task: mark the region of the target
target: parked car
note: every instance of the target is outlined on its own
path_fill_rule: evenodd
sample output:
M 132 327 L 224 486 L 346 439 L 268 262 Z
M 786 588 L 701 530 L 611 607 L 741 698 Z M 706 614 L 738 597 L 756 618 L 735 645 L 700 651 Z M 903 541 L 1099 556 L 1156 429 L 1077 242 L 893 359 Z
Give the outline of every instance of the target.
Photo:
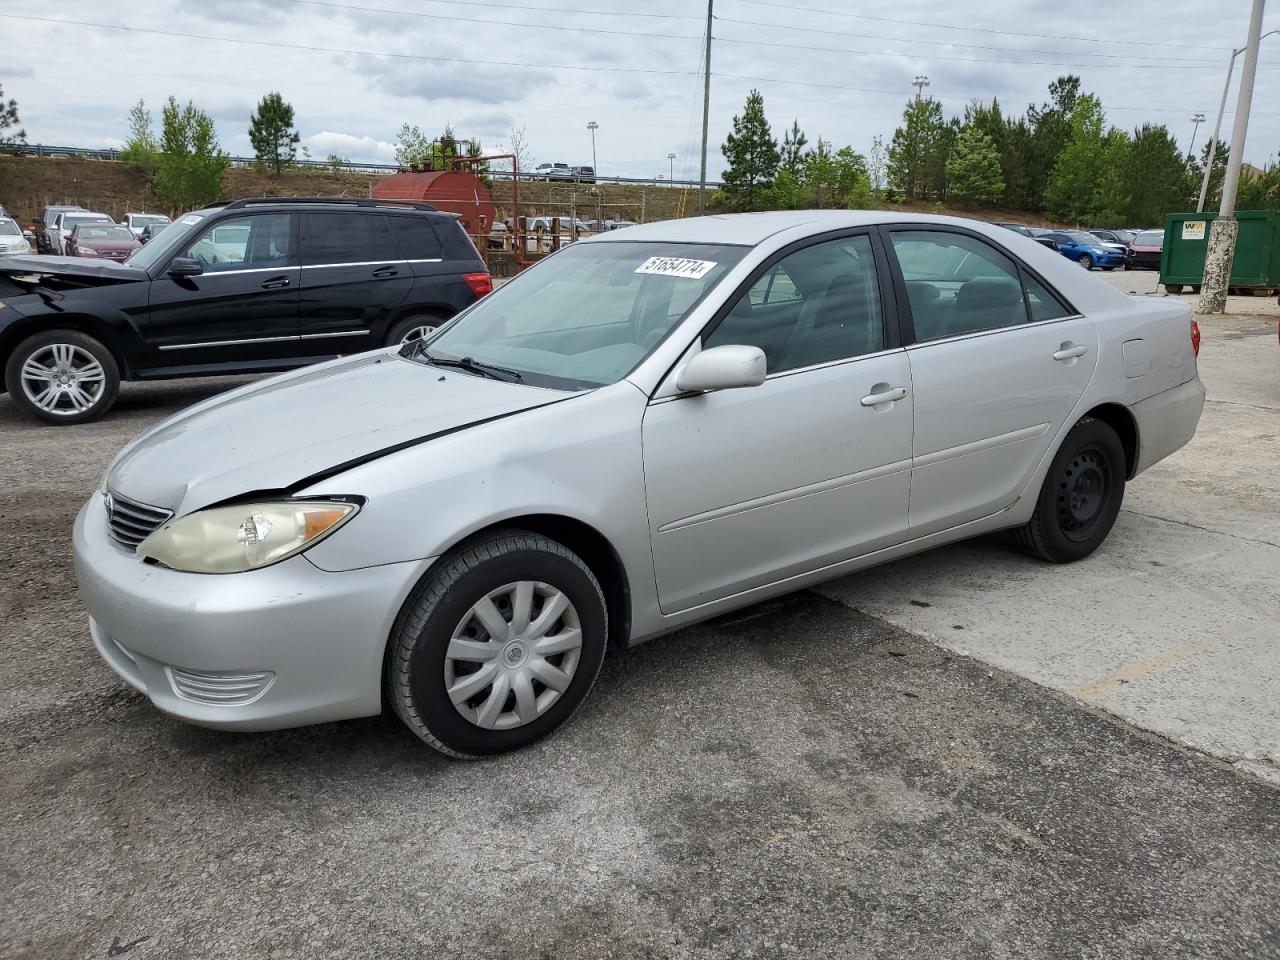
M 120 381 L 283 370 L 422 336 L 493 288 L 487 269 L 455 217 L 424 204 L 285 198 L 238 200 L 187 214 L 122 264 L 102 261 L 19 257 L 0 258 L 0 276 L 27 293 L 4 296 L 0 312 L 0 366 L 9 395 L 22 412 L 56 424 L 84 422 L 104 414 L 114 402 Z
M 109 216 L 105 214 L 87 211 L 63 211 L 56 216 L 53 227 L 49 231 L 49 240 L 52 254 L 67 256 L 67 239 L 77 226 L 88 223 L 113 225 L 115 221 Z
M 145 228 L 152 225 L 166 225 L 172 221 L 169 217 L 161 214 L 147 213 L 126 213 L 123 222 L 139 240 Z
M 388 706 L 427 744 L 455 756 L 485 756 L 531 743 L 568 721 L 588 695 L 609 644 L 627 645 L 873 564 L 1003 528 L 1037 558 L 1060 564 L 1089 556 L 1111 532 L 1128 481 L 1192 438 L 1203 406 L 1192 312 L 1179 300 L 1130 297 L 1006 230 L 968 220 L 890 212 L 808 210 L 659 222 L 586 239 L 535 265 L 426 340 L 259 382 L 189 408 L 125 446 L 75 521 L 75 567 L 93 641 L 110 667 L 167 713 L 207 726 L 254 731 L 378 714 Z
M 30 253 L 30 245 L 20 225 L 8 217 L 0 216 L 0 256 Z
M 169 223 L 151 223 L 143 227 L 139 236 L 139 240 L 144 245 L 149 242 L 170 225 Z
M 573 169 L 566 163 L 543 163 L 534 168 L 533 179 L 550 181 L 557 180 L 570 181 L 574 178 Z
M 1040 235 L 1045 231 L 1037 232 L 1022 224 L 1014 222 L 993 222 L 993 225 L 998 226 L 1034 240 L 1040 244 L 1056 251 L 1058 247 L 1057 243 L 1045 236 Z
M 573 179 L 580 183 L 588 183 L 592 184 L 596 183 L 596 175 L 593 167 L 588 164 L 583 166 L 576 166 L 572 168 Z
M 1125 265 L 1127 269 L 1159 269 L 1163 245 L 1164 231 L 1161 229 L 1144 231 L 1136 235 L 1127 248 L 1125 256 Z
M 1051 231 L 1039 234 L 1039 238 L 1051 240 L 1057 245 L 1057 252 L 1087 269 L 1100 268 L 1108 271 L 1124 265 L 1125 259 L 1123 252 L 1108 246 L 1091 234 L 1083 231 Z
M 81 223 L 76 225 L 66 240 L 66 255 L 74 257 L 100 258 L 122 262 L 143 245 L 127 226 L 99 223 Z
M 59 214 L 68 211 L 80 211 L 85 208 L 75 205 L 56 205 L 43 208 L 35 222 L 36 247 L 37 253 L 52 254 L 56 252 L 52 240 L 52 232 Z
M 1126 230 L 1114 230 L 1101 229 L 1088 231 L 1089 233 L 1110 244 L 1117 245 L 1123 250 L 1133 239 L 1136 235 L 1136 231 Z

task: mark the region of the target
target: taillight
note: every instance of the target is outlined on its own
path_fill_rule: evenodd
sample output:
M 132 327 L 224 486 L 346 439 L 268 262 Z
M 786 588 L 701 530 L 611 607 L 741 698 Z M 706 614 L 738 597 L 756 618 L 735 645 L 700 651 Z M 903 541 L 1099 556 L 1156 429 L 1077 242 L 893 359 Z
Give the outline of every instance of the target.
M 490 274 L 486 273 L 477 273 L 465 274 L 462 278 L 477 296 L 481 297 L 493 291 L 493 283 Z
M 1190 322 L 1190 334 L 1194 353 L 1198 357 L 1201 341 L 1201 334 L 1196 320 L 1192 319 Z

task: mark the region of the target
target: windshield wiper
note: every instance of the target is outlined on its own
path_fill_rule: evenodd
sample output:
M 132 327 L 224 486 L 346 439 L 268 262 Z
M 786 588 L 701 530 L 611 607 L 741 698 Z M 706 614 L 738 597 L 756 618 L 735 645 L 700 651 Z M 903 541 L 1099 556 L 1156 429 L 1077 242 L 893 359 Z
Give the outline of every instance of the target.
M 424 348 L 419 348 L 416 352 L 429 363 L 436 366 L 461 369 L 504 382 L 521 382 L 523 378 L 519 372 L 493 365 L 479 362 L 470 357 L 464 357 L 459 359 L 439 357 L 431 354 Z

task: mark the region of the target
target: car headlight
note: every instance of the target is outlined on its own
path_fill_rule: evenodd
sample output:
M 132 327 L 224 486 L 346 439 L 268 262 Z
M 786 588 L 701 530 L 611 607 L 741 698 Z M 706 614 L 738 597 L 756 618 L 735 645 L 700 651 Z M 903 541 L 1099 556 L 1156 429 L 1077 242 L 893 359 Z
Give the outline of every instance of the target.
M 142 541 L 136 548 L 137 555 L 182 572 L 219 574 L 243 572 L 268 566 L 298 554 L 336 531 L 359 511 L 356 503 L 332 500 L 283 500 L 246 503 L 197 511 L 167 523 Z
M 78 255 L 86 257 L 94 257 L 98 256 L 98 251 L 89 247 L 77 247 L 77 251 Z

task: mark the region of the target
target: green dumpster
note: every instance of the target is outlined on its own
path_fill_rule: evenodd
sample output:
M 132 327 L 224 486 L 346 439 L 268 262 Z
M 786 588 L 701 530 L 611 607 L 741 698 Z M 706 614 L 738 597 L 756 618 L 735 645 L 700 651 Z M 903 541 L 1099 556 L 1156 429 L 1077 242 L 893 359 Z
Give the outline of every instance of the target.
M 1261 292 L 1265 295 L 1280 289 L 1280 211 L 1237 211 L 1235 216 L 1239 224 L 1239 233 L 1230 276 L 1230 287 Z M 1202 282 L 1209 230 L 1216 213 L 1179 213 L 1166 215 L 1164 241 L 1161 255 L 1160 278 L 1168 293 L 1179 293 L 1184 285 L 1191 285 L 1197 292 Z

